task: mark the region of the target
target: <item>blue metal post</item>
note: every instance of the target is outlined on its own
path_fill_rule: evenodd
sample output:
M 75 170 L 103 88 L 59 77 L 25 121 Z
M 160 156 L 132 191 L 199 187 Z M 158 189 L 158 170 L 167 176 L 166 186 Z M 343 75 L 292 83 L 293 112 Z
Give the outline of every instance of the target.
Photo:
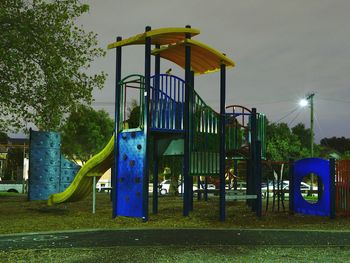
M 190 97 L 191 87 L 191 49 L 190 45 L 186 45 L 185 48 L 185 100 L 184 104 L 185 108 L 184 113 L 184 129 L 185 133 L 184 144 L 184 166 L 183 170 L 184 182 L 184 186 L 183 209 L 183 216 L 188 216 L 190 209 L 190 195 L 189 197 L 190 191 L 189 186 L 190 180 L 189 176 L 190 176 L 189 172 L 190 168 L 190 126 L 190 101 L 191 95 Z M 190 39 L 192 34 L 186 34 L 186 39 Z M 186 26 L 186 28 L 190 28 L 190 26 Z
M 335 168 L 336 168 L 335 164 L 335 160 L 336 159 L 332 158 L 329 160 L 330 166 L 330 188 L 330 218 L 333 219 L 336 217 L 336 194 L 335 177 Z
M 120 103 L 121 89 L 120 85 L 121 77 L 122 52 L 122 47 L 116 47 L 116 57 L 115 90 L 115 118 L 114 137 L 115 135 L 114 142 L 114 167 L 112 176 L 111 180 L 112 186 L 112 202 L 113 206 L 112 213 L 112 218 L 115 218 L 117 215 L 117 199 L 118 177 L 118 140 L 118 134 L 120 127 L 120 107 L 121 107 Z M 121 41 L 122 39 L 121 37 L 117 37 L 116 41 Z
M 208 201 L 208 176 L 205 176 L 205 180 L 204 195 L 204 200 L 207 201 Z
M 159 166 L 158 159 L 158 144 L 156 139 L 154 139 L 153 158 L 154 163 L 153 176 L 153 203 L 152 210 L 153 214 L 157 214 L 158 212 L 158 168 L 159 170 L 158 164 Z M 155 76 L 156 74 L 153 90 L 154 88 L 153 97 L 152 95 L 153 105 L 155 102 L 155 94 L 158 94 L 159 84 L 160 78 L 159 80 L 160 68 L 160 56 L 158 53 L 155 57 Z M 156 45 L 156 48 L 158 49 L 161 47 L 158 45 Z M 153 123 L 154 121 L 154 117 L 153 119 Z M 153 108 L 152 111 L 154 110 Z
M 151 65 L 151 41 L 152 41 L 150 37 L 146 37 L 145 44 L 145 90 L 144 97 L 145 95 L 144 106 L 144 133 L 146 141 L 145 146 L 146 146 L 144 159 L 145 163 L 144 168 L 144 179 L 143 184 L 144 182 L 143 195 L 143 221 L 148 221 L 148 203 L 149 195 L 148 191 L 149 177 L 149 135 L 149 114 L 150 92 L 150 87 Z M 151 30 L 151 26 L 147 26 L 145 30 L 147 32 Z
M 225 146 L 225 108 L 226 86 L 226 66 L 225 64 L 221 64 L 220 71 L 220 126 L 219 130 L 220 138 L 220 150 L 219 148 L 220 164 L 219 170 L 220 176 L 220 221 L 224 221 L 226 216 L 225 199 L 225 161 L 226 157 Z
M 198 190 L 197 195 L 197 199 L 198 201 L 201 200 L 201 185 L 202 185 L 200 181 L 200 176 L 197 176 L 197 188 Z
M 238 182 L 237 178 L 238 176 L 238 160 L 236 159 L 234 159 L 233 164 L 234 168 L 233 166 L 233 173 L 235 177 L 234 178 L 234 190 L 237 190 Z

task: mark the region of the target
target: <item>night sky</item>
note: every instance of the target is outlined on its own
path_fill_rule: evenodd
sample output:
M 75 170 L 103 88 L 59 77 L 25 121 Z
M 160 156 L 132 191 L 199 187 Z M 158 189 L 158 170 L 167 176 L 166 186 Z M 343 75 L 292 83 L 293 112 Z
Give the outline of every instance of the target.
M 88 30 L 97 32 L 100 46 L 104 48 L 118 36 L 126 38 L 143 32 L 147 24 L 154 29 L 164 27 L 183 27 L 188 24 L 201 30 L 201 34 L 194 38 L 219 50 L 235 61 L 236 67 L 227 71 L 227 92 L 226 105 L 237 104 L 257 108 L 259 112 L 265 113 L 271 122 L 279 121 L 288 123 L 291 127 L 302 121 L 309 128 L 310 112 L 307 107 L 302 109 L 298 107 L 298 101 L 309 93 L 314 91 L 315 118 L 315 136 L 317 141 L 323 137 L 338 136 L 350 137 L 350 0 L 228 0 L 207 1 L 203 0 L 178 0 L 174 1 L 156 0 L 139 1 L 127 0 L 86 1 L 90 6 L 90 12 L 76 22 Z M 105 71 L 108 75 L 104 90 L 94 92 L 94 108 L 98 109 L 105 108 L 113 117 L 114 107 L 113 102 L 115 73 L 115 50 L 108 50 L 106 57 L 96 61 L 91 69 L 92 72 Z M 196 76 L 195 89 L 209 105 L 218 111 L 219 101 L 219 73 Z M 122 77 L 135 73 L 143 73 L 144 58 L 142 46 L 131 46 L 123 48 L 123 62 Z M 162 73 L 171 67 L 173 74 L 183 77 L 185 72 L 176 65 L 162 59 Z

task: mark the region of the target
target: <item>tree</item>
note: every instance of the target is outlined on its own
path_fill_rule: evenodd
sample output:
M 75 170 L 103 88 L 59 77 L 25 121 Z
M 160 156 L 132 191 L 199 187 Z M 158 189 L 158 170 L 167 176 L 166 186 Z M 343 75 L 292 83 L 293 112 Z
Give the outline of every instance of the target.
M 9 139 L 7 134 L 3 132 L 0 132 L 0 144 L 7 144 L 8 143 L 8 139 Z
M 320 141 L 321 145 L 328 148 L 336 151 L 340 153 L 340 154 L 344 154 L 348 151 L 350 151 L 350 138 L 340 137 L 332 137 L 330 138 L 324 138 Z
M 128 123 L 128 128 L 136 128 L 143 124 L 140 123 L 140 106 L 136 100 L 134 98 L 131 102 L 129 107 L 128 108 L 128 117 L 129 117 L 127 121 Z
M 85 106 L 80 106 L 77 111 L 73 112 L 68 118 L 66 123 L 61 130 L 62 146 L 62 153 L 70 159 L 77 161 L 79 160 L 85 163 L 90 158 L 101 150 L 102 150 L 112 135 L 114 124 L 113 120 L 109 117 L 108 113 L 102 110 L 96 111 L 89 107 Z
M 271 160 L 278 161 L 288 161 L 289 158 L 300 159 L 298 158 L 307 157 L 308 153 L 307 149 L 302 147 L 302 145 L 297 135 L 293 134 L 286 123 L 268 123 L 267 128 L 266 138 L 267 144 L 267 158 Z
M 84 31 L 84 29 L 75 25 L 75 20 L 90 9 L 87 4 L 81 4 L 79 0 L 55 0 L 51 1 L 39 0 L 1 0 L 0 5 L 0 30 L 1 34 L 0 43 L 0 130 L 7 131 L 17 131 L 24 128 L 27 122 L 33 123 L 41 130 L 55 130 L 63 124 L 65 118 L 81 104 L 89 104 L 92 100 L 92 89 L 97 88 L 102 88 L 105 78 L 105 73 L 90 75 L 85 72 L 89 67 L 94 58 L 103 56 L 105 52 L 97 46 L 96 34 Z
M 22 169 L 18 170 L 19 167 L 23 167 L 23 150 L 22 148 L 18 148 L 14 147 L 16 148 L 9 148 L 8 151 L 5 168 L 4 176 L 3 180 L 13 180 L 18 181 L 22 176 L 23 175 L 18 172 L 22 173 Z
M 310 129 L 306 129 L 304 124 L 300 123 L 298 124 L 292 128 L 292 133 L 298 137 L 303 148 L 310 149 L 311 141 L 310 143 L 311 137 L 311 131 Z

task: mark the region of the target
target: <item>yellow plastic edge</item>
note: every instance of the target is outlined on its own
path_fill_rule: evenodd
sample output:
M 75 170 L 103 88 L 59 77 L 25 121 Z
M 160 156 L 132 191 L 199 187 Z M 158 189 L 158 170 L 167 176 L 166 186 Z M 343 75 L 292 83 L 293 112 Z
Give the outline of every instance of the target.
M 51 206 L 51 205 L 66 202 L 68 202 L 71 197 L 72 197 L 74 193 L 78 193 L 75 199 L 83 198 L 86 189 L 84 187 L 84 180 L 90 180 L 91 176 L 101 177 L 104 171 L 99 171 L 99 173 L 96 173 L 95 170 L 106 161 L 107 161 L 112 153 L 113 155 L 114 147 L 114 136 L 112 136 L 106 146 L 101 151 L 86 162 L 81 168 L 78 172 L 73 181 L 66 190 L 60 193 L 53 194 L 49 196 L 48 201 L 48 205 Z M 90 184 L 90 188 L 92 192 L 92 187 Z M 78 194 L 80 190 L 80 195 Z
M 193 36 L 200 34 L 200 30 L 193 28 L 176 28 L 170 27 L 168 28 L 163 28 L 157 29 L 142 33 L 136 35 L 125 39 L 123 40 L 111 43 L 107 46 L 107 49 L 112 49 L 117 47 L 122 46 L 137 44 L 144 44 L 145 42 L 145 38 L 147 37 L 151 37 L 169 34 L 176 33 L 174 34 L 181 33 L 185 33 L 183 34 L 189 33 Z

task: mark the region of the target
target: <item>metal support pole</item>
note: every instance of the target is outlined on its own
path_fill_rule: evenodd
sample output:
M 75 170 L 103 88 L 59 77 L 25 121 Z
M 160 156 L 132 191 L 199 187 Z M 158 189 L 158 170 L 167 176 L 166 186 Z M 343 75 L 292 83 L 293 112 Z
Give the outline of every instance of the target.
M 311 93 L 307 98 L 310 102 L 310 143 L 311 157 L 314 157 L 314 103 L 313 99 L 315 94 L 313 93 Z M 311 175 L 311 187 L 310 185 L 311 194 L 312 196 L 313 190 L 314 179 L 314 175 L 312 172 Z
M 294 215 L 294 184 L 295 186 L 294 179 L 294 161 L 295 160 L 291 159 L 289 161 L 289 214 Z
M 153 154 L 154 154 L 153 159 L 154 159 L 153 180 L 153 198 L 152 213 L 157 215 L 158 211 L 158 175 L 159 171 L 158 148 L 158 143 L 156 139 L 154 139 Z M 154 96 L 157 92 L 158 93 L 160 78 L 159 80 L 160 68 L 160 56 L 158 53 L 155 57 L 155 76 L 156 74 L 155 80 L 155 84 L 154 91 L 152 99 L 155 100 Z M 156 48 L 158 49 L 161 47 L 158 45 L 156 45 Z
M 237 190 L 238 182 L 238 160 L 236 159 L 234 159 L 233 163 L 234 167 L 233 168 L 233 172 L 235 177 L 234 178 L 234 190 Z
M 144 113 L 143 111 L 144 117 L 144 134 L 146 141 L 145 146 L 144 167 L 143 174 L 144 172 L 143 183 L 143 221 L 146 222 L 148 221 L 148 204 L 149 194 L 148 190 L 149 178 L 149 133 L 149 119 L 150 121 L 149 114 L 150 92 L 150 87 L 151 65 L 151 47 L 152 41 L 150 37 L 146 37 L 145 44 L 145 92 L 144 97 L 145 95 Z M 151 26 L 147 26 L 145 30 L 147 32 L 151 30 Z
M 198 190 L 197 195 L 197 199 L 198 201 L 201 200 L 201 189 L 202 191 L 201 186 L 202 185 L 200 181 L 200 176 L 197 176 L 197 188 Z
M 189 140 L 190 148 L 190 161 L 191 159 L 192 145 L 194 133 L 193 134 L 194 129 L 193 115 L 194 93 L 194 71 L 191 71 L 190 74 L 191 85 L 190 86 L 190 91 L 189 96 L 190 94 L 189 101 L 189 127 L 190 127 L 189 131 L 189 135 L 190 141 Z M 190 196 L 190 207 L 189 205 L 190 211 L 193 211 L 193 176 L 190 174 L 189 178 L 190 184 L 189 188 Z M 189 173 L 192 173 L 191 172 L 191 160 L 190 162 L 189 169 Z
M 204 200 L 207 201 L 208 201 L 208 176 L 205 176 L 205 180 L 204 195 Z
M 190 174 L 190 133 L 190 101 L 191 95 L 190 97 L 191 89 L 191 49 L 190 45 L 186 45 L 185 48 L 185 100 L 184 123 L 185 136 L 184 141 L 184 167 L 183 171 L 184 181 L 184 186 L 183 209 L 183 216 L 188 216 L 190 209 L 190 191 L 189 187 L 190 182 L 189 178 Z M 190 39 L 192 34 L 186 34 L 186 39 Z M 186 28 L 190 28 L 190 26 L 186 26 Z
M 252 194 L 252 195 L 256 194 L 256 167 L 257 161 L 256 154 L 257 130 L 257 113 L 256 108 L 252 108 L 251 119 L 251 146 L 250 144 L 251 149 L 251 153 L 250 157 L 251 159 L 250 166 L 250 172 L 248 181 L 249 183 L 248 194 Z M 256 209 L 255 202 L 252 200 L 248 200 L 251 207 L 254 212 Z
M 31 157 L 31 153 L 32 139 L 32 128 L 30 128 L 29 131 L 29 152 L 28 156 L 29 158 L 28 173 L 28 177 L 27 186 L 28 184 L 27 191 L 27 200 L 30 201 L 31 199 L 30 193 L 32 192 L 30 191 L 31 185 L 31 159 L 32 161 Z
M 335 168 L 336 168 L 335 164 L 335 160 L 336 159 L 332 158 L 329 160 L 330 168 L 330 207 L 330 218 L 333 219 L 336 217 L 336 194 L 335 177 Z
M 118 185 L 118 157 L 119 153 L 118 144 L 118 134 L 120 127 L 120 106 L 121 108 L 120 101 L 121 91 L 120 87 L 121 75 L 122 53 L 122 48 L 117 46 L 116 51 L 116 57 L 115 90 L 115 115 L 114 138 L 114 167 L 113 172 L 111 178 L 112 190 L 111 188 L 112 202 L 112 218 L 115 218 L 117 215 L 117 207 L 118 199 L 117 201 L 118 191 L 117 193 Z M 122 39 L 121 37 L 117 37 L 116 41 L 121 41 Z
M 25 148 L 26 144 L 24 142 L 23 149 L 23 162 L 22 177 L 22 194 L 26 193 L 25 192 L 25 181 L 23 176 L 25 172 L 25 164 L 24 166 L 25 158 L 25 153 L 26 155 Z
M 262 215 L 262 199 L 261 186 L 262 174 L 261 155 L 261 142 L 258 140 L 257 139 L 256 146 L 256 184 L 255 186 L 257 198 L 256 201 L 256 213 L 257 217 L 261 217 Z
M 153 173 L 153 199 L 152 212 L 153 214 L 157 214 L 158 212 L 158 172 L 159 174 L 158 165 L 159 165 L 158 160 L 158 152 L 157 154 L 158 148 L 158 143 L 155 139 L 154 143 L 153 154 L 153 166 L 154 164 Z
M 226 86 L 226 66 L 225 64 L 221 64 L 220 71 L 220 126 L 219 130 L 220 138 L 220 147 L 219 151 L 220 165 L 219 169 L 220 181 L 220 195 L 219 201 L 220 199 L 220 221 L 225 221 L 226 214 L 225 199 L 225 163 L 226 159 L 225 144 L 225 108 Z
M 93 176 L 92 188 L 93 198 L 92 203 L 93 201 L 92 206 L 92 213 L 95 214 L 96 212 L 96 178 L 97 177 Z

